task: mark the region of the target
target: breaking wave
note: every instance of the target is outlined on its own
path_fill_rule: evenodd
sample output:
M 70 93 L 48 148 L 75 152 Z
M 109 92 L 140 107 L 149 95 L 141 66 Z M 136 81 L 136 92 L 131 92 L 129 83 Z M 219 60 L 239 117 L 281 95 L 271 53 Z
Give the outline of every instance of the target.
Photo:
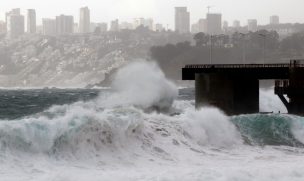
M 227 148 L 244 144 L 265 146 L 268 145 L 282 145 L 298 147 L 302 147 L 304 143 L 303 137 L 304 131 L 304 119 L 296 116 L 282 115 L 243 115 L 230 118 L 215 108 L 204 108 L 200 110 L 195 110 L 189 107 L 183 111 L 178 115 L 172 116 L 164 114 L 155 113 L 147 113 L 136 107 L 122 107 L 104 108 L 96 105 L 96 102 L 90 102 L 84 103 L 80 102 L 72 105 L 58 106 L 52 108 L 40 114 L 19 120 L 13 121 L 0 121 L 0 149 L 1 153 L 40 153 L 56 157 L 61 156 L 65 158 L 75 158 L 89 157 L 107 154 L 113 155 L 120 152 L 135 154 L 133 151 L 151 155 L 156 155 L 170 159 L 174 159 L 173 154 L 175 151 L 180 149 L 189 151 L 202 152 L 205 148 L 212 147 Z
M 0 147 L 2 152 L 11 153 L 42 153 L 53 157 L 74 158 L 85 158 L 103 154 L 101 155 L 109 154 L 113 156 L 120 152 L 135 154 L 137 152 L 164 157 L 168 159 L 174 159 L 172 152 L 179 149 L 191 150 L 197 152 L 202 152 L 203 147 L 228 147 L 241 144 L 241 137 L 236 128 L 223 113 L 213 108 L 207 108 L 197 111 L 190 108 L 178 115 L 174 116 L 156 113 L 147 113 L 140 109 L 135 107 L 126 107 L 104 108 L 98 106 L 93 102 L 71 104 L 70 105 L 54 107 L 36 116 L 14 121 L 4 121 L 0 122 Z
M 226 150 L 243 147 L 278 146 L 303 147 L 304 141 L 304 118 L 290 115 L 271 114 L 263 115 L 258 114 L 229 117 L 216 108 L 203 108 L 195 111 L 192 101 L 180 100 L 173 101 L 177 95 L 177 90 L 173 83 L 165 79 L 164 75 L 155 64 L 139 62 L 133 64 L 119 71 L 114 83 L 115 91 L 102 94 L 96 99 L 89 101 L 53 107 L 43 112 L 20 119 L 11 121 L 0 120 L 0 161 L 9 156 L 13 161 L 16 157 L 31 156 L 40 156 L 54 160 L 86 160 L 98 161 L 98 164 L 110 165 L 114 163 L 125 164 L 132 164 L 137 160 L 143 160 L 151 162 L 184 161 L 185 163 L 192 159 L 198 159 L 194 155 L 198 156 L 213 155 L 210 150 L 215 150 L 218 154 Z M 131 85 L 125 85 L 127 80 L 133 80 L 132 84 L 137 85 L 136 90 Z M 136 76 L 141 70 L 146 73 L 145 78 Z M 150 107 L 159 108 L 147 111 Z M 159 112 L 160 108 L 167 110 Z
M 131 105 L 138 106 L 145 109 L 154 108 L 160 111 L 164 110 L 164 111 L 168 110 L 171 106 L 173 102 L 178 96 L 178 89 L 171 81 L 167 80 L 164 74 L 156 63 L 152 62 L 141 61 L 130 64 L 120 69 L 117 73 L 112 83 L 112 87 L 116 93 L 110 96 L 104 97 L 99 101 L 103 104 L 111 107 L 116 106 L 124 106 Z
M 20 174 L 28 178 L 23 180 L 96 180 L 100 179 L 107 180 L 252 180 L 252 175 L 259 180 L 297 180 L 302 177 L 302 168 L 297 165 L 302 162 L 298 158 L 303 155 L 304 133 L 304 118 L 290 115 L 272 114 L 257 114 L 228 117 L 218 109 L 206 107 L 199 110 L 195 110 L 193 100 L 175 100 L 178 92 L 176 86 L 165 77 L 156 64 L 144 62 L 138 62 L 127 66 L 118 72 L 113 84 L 114 90 L 100 93 L 99 97 L 93 100 L 58 106 L 54 106 L 47 110 L 37 114 L 11 121 L 5 120 L 0 121 L 0 173 L 4 180 L 20 180 Z M 271 98 L 263 100 L 262 110 L 272 110 L 276 105 L 275 101 Z M 282 164 L 278 164 L 279 160 L 285 163 L 284 156 L 291 159 L 288 166 L 289 170 Z M 263 150 L 263 154 L 256 153 L 259 148 Z M 264 96 L 270 92 L 264 92 Z
M 252 145 L 258 145 L 262 146 L 271 145 L 281 146 L 283 145 L 288 146 L 299 147 L 303 147 L 304 140 L 302 136 L 304 132 L 304 119 L 300 117 L 296 116 L 276 114 L 263 115 L 259 114 L 253 115 L 244 115 L 233 117 L 232 120 L 239 129 L 243 137 L 245 142 Z
M 0 147 L 1 153 L 15 153 L 44 154 L 52 157 L 69 158 L 90 158 L 106 154 L 108 158 L 121 153 L 133 155 L 147 155 L 161 157 L 168 159 L 176 159 L 175 150 L 186 150 L 201 154 L 203 147 L 230 147 L 242 143 L 241 136 L 229 118 L 220 111 L 214 108 L 205 108 L 197 112 L 189 101 L 177 101 L 173 103 L 178 91 L 175 85 L 167 79 L 156 64 L 147 62 L 136 62 L 121 69 L 117 74 L 113 82 L 114 92 L 102 94 L 97 99 L 86 102 L 78 102 L 73 104 L 53 107 L 41 113 L 17 120 L 0 122 Z

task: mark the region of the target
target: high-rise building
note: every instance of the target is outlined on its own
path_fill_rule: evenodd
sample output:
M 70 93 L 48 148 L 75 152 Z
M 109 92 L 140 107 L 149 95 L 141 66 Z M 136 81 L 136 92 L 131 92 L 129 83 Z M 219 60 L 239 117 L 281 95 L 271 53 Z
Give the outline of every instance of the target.
M 79 24 L 78 23 L 74 23 L 73 32 L 75 33 L 79 33 L 80 29 L 79 31 Z
M 229 25 L 228 21 L 223 21 L 223 30 L 226 34 L 227 33 L 229 29 Z
M 134 25 L 132 23 L 126 22 L 122 22 L 119 27 L 119 29 L 124 30 L 129 30 L 134 29 Z
M 21 15 L 21 9 L 19 8 L 15 8 L 11 10 L 10 13 L 12 14 Z
M 233 27 L 236 28 L 240 28 L 241 27 L 240 22 L 239 20 L 234 20 L 233 23 Z
M 103 32 L 106 32 L 107 30 L 107 23 L 91 23 L 90 30 L 90 31 L 95 33 L 96 34 Z
M 33 9 L 28 9 L 27 16 L 27 33 L 31 33 L 32 34 L 36 33 L 36 11 Z
M 215 35 L 223 33 L 222 32 L 222 15 L 220 14 L 212 14 L 208 13 L 207 16 L 207 33 L 211 35 Z
M 191 26 L 191 33 L 194 34 L 198 33 L 199 31 L 199 24 L 197 23 L 193 24 Z
M 91 26 L 90 17 L 90 11 L 88 7 L 82 7 L 84 8 L 80 8 L 79 26 L 79 33 L 89 33 L 90 31 L 90 24 Z
M 189 33 L 190 31 L 190 14 L 187 10 L 187 7 L 176 7 L 175 10 L 175 31 L 179 32 L 180 33 Z
M 153 30 L 153 28 L 154 22 L 152 18 L 148 18 L 150 19 L 145 19 L 144 24 L 144 26 L 148 28 L 149 30 Z
M 101 32 L 107 32 L 108 30 L 108 24 L 106 23 L 99 23 L 98 22 L 97 27 L 99 27 Z
M 36 33 L 39 34 L 43 34 L 43 26 L 41 25 L 37 25 L 36 29 Z
M 271 16 L 270 19 L 270 24 L 272 25 L 276 25 L 280 23 L 279 20 L 279 16 L 273 15 L 275 16 Z
M 163 25 L 158 23 L 159 24 L 155 24 L 155 31 L 162 32 L 160 31 L 164 31 L 164 29 Z
M 98 28 L 99 33 L 100 32 L 107 32 L 108 30 L 108 24 L 106 23 L 91 23 L 91 30 L 89 31 L 94 32 L 96 32 Z
M 56 33 L 57 35 L 72 34 L 74 29 L 74 18 L 73 16 L 59 15 L 61 16 L 56 16 Z
M 248 22 L 248 31 L 250 31 L 254 32 L 258 30 L 257 20 L 255 19 L 249 19 Z
M 95 23 L 91 22 L 90 25 L 90 32 L 95 32 L 95 31 L 97 27 L 97 23 Z
M 13 9 L 13 10 L 7 13 L 6 14 L 7 37 L 10 38 L 16 38 L 23 34 L 24 34 L 24 25 L 25 27 L 24 20 L 24 15 L 23 17 L 20 13 L 20 9 Z
M 43 29 L 42 33 L 45 35 L 51 36 L 55 36 L 56 34 L 56 20 L 54 19 L 43 19 L 43 26 L 42 30 Z
M 139 18 L 135 18 L 134 21 L 134 29 L 139 28 L 137 27 L 142 26 L 148 28 L 149 30 L 153 30 L 153 19 L 149 18 L 151 19 Z
M 205 19 L 200 19 L 198 22 L 199 33 L 200 32 L 207 33 L 207 20 Z
M 16 38 L 23 34 L 24 34 L 24 25 L 25 27 L 24 20 L 24 16 L 20 15 L 9 15 L 7 18 L 7 36 L 10 38 Z
M 0 34 L 5 33 L 6 33 L 6 23 L 4 21 L 0 21 Z
M 6 13 L 6 15 L 5 19 L 6 23 L 8 22 L 7 17 L 8 19 L 8 16 L 12 14 L 17 15 L 21 15 L 20 10 L 20 8 L 17 8 L 13 9 L 9 12 Z
M 119 23 L 118 19 L 111 21 L 111 24 L 110 31 L 119 31 Z
M 144 26 L 145 22 L 145 19 L 143 18 L 135 18 L 134 21 L 133 25 L 134 29 L 138 28 L 140 26 Z

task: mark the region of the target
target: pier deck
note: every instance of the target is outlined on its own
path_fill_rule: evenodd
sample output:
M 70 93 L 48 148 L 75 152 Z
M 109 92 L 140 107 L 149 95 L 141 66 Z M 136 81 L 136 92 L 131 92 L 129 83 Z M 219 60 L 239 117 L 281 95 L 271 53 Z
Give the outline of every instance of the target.
M 275 64 L 210 64 L 186 65 L 182 70 L 182 80 L 195 80 L 196 84 L 196 106 L 199 107 L 206 105 L 216 106 L 223 110 L 229 114 L 233 114 L 254 113 L 259 112 L 259 80 L 275 80 L 275 85 L 274 92 L 277 94 L 287 108 L 290 114 L 304 114 L 304 60 L 293 60 L 289 63 Z M 286 100 L 286 95 L 290 99 Z

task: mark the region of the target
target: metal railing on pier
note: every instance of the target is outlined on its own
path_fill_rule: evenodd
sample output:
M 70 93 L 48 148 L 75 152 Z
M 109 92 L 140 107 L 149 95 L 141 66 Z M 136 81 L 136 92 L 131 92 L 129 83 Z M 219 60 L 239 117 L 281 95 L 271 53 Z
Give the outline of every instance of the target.
M 183 68 L 196 69 L 209 69 L 213 68 L 220 69 L 227 69 L 231 68 L 235 69 L 252 68 L 285 68 L 296 67 L 303 68 L 304 66 L 304 64 L 296 64 L 296 66 L 294 66 L 291 64 L 286 63 L 284 64 L 199 64 L 187 65 Z
M 291 60 L 290 63 L 285 63 L 267 64 L 193 64 L 187 65 L 183 68 L 196 69 L 208 69 L 212 68 L 227 69 L 233 68 L 233 69 L 252 68 L 292 68 L 290 67 L 304 68 L 304 60 Z

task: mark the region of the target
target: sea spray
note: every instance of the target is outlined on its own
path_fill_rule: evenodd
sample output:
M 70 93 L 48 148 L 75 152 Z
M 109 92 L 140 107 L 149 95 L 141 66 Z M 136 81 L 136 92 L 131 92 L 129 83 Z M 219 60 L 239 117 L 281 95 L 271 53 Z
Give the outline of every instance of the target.
M 88 101 L 52 107 L 40 113 L 11 121 L 0 120 L 0 172 L 2 180 L 52 180 L 56 181 L 69 180 L 81 181 L 86 180 L 194 180 L 302 180 L 304 176 L 301 158 L 303 154 L 301 146 L 304 129 L 302 117 L 275 114 L 263 115 L 245 115 L 229 117 L 216 108 L 206 107 L 195 109 L 194 100 L 176 100 L 177 90 L 173 83 L 167 80 L 156 64 L 149 62 L 137 62 L 125 67 L 119 71 L 113 84 L 114 91 L 102 91 L 98 98 Z M 267 97 L 270 91 L 265 94 L 268 99 L 262 99 L 264 107 L 271 111 L 276 105 L 275 96 Z M 170 115 L 165 110 L 171 108 L 179 110 L 178 114 Z M 152 107 L 162 111 L 145 111 Z
M 269 88 L 271 89 L 260 89 L 260 111 L 263 112 L 270 112 L 279 113 L 277 112 L 283 113 L 287 113 L 287 109 L 286 108 L 282 102 L 277 95 L 274 94 L 274 88 Z
M 58 106 L 45 112 L 40 116 L 30 117 L 16 121 L 7 122 L 3 120 L 0 124 L 0 134 L 1 150 L 4 151 L 24 153 L 40 153 L 50 155 L 58 155 L 69 158 L 77 157 L 92 158 L 97 154 L 109 154 L 114 157 L 113 153 L 130 149 L 141 150 L 147 154 L 153 154 L 162 150 L 162 154 L 166 155 L 166 149 L 174 146 L 176 150 L 184 147 L 175 147 L 175 143 L 187 143 L 186 147 L 194 148 L 195 147 L 202 148 L 208 146 L 225 147 L 241 143 L 239 134 L 233 124 L 229 122 L 229 118 L 215 108 L 205 108 L 196 112 L 192 107 L 176 116 L 170 116 L 165 114 L 149 113 L 143 112 L 140 108 L 132 107 L 118 107 L 103 109 L 99 109 L 91 102 L 85 103 L 78 103 L 71 105 Z M 58 111 L 60 116 L 44 116 L 56 114 Z M 131 147 L 135 144 L 137 146 Z M 145 151 L 153 149 L 147 152 Z
M 198 110 L 194 108 L 193 101 L 180 100 L 173 102 L 177 95 L 177 90 L 173 83 L 166 79 L 164 75 L 156 64 L 152 62 L 136 62 L 122 68 L 117 74 L 113 83 L 114 92 L 104 92 L 100 94 L 99 98 L 89 101 L 60 106 L 55 106 L 41 113 L 10 122 L 4 121 L 0 122 L 0 136 L 1 150 L 17 151 L 35 153 L 40 153 L 52 155 L 74 155 L 78 157 L 95 157 L 88 155 L 103 154 L 128 149 L 130 145 L 140 145 L 138 149 L 147 154 L 152 154 L 156 151 L 168 156 L 170 151 L 166 151 L 168 147 L 183 144 L 192 149 L 196 146 L 196 149 L 212 146 L 217 147 L 228 147 L 241 144 L 250 140 L 261 145 L 273 145 L 280 144 L 284 145 L 297 146 L 303 132 L 301 123 L 291 124 L 283 117 L 277 118 L 271 115 L 265 118 L 263 116 L 245 115 L 230 118 L 218 109 L 205 107 Z M 180 111 L 175 117 L 164 114 L 144 112 L 145 109 L 156 106 L 160 109 L 170 109 L 172 105 Z M 274 106 L 274 95 L 267 100 L 262 100 L 268 107 Z M 269 128 L 260 134 L 261 128 Z
M 235 145 L 239 145 L 242 143 L 241 136 L 234 124 L 231 123 L 229 117 L 222 112 L 216 108 L 203 107 L 199 110 L 195 110 L 187 109 L 184 115 L 180 115 L 185 119 L 182 123 L 188 131 L 191 136 L 199 145 L 206 146 L 229 147 Z
M 0 154 L 0 170 L 3 180 L 30 180 L 97 180 L 101 178 L 105 180 L 162 180 L 243 180 L 299 180 L 303 178 L 301 160 L 304 151 L 294 147 L 263 147 L 243 145 L 238 129 L 232 124 L 231 120 L 216 108 L 203 108 L 199 110 L 195 110 L 191 103 L 179 102 L 174 104 L 184 108 L 179 115 L 171 116 L 154 112 L 148 113 L 137 107 L 127 106 L 108 108 L 100 108 L 96 102 L 81 102 L 70 105 L 57 106 L 47 111 L 48 113 L 34 116 L 14 121 L 2 121 L 0 125 L 1 134 L 0 142 L 10 144 L 1 145 Z M 45 116 L 48 115 L 55 115 L 59 112 L 58 116 Z M 247 119 L 241 117 L 241 121 Z M 243 115 L 249 117 L 253 115 Z
M 171 106 L 174 100 L 178 95 L 178 90 L 176 86 L 170 81 L 166 78 L 164 74 L 156 63 L 143 61 L 141 62 L 135 62 L 128 65 L 120 69 L 117 73 L 112 84 L 112 87 L 116 93 L 111 96 L 108 99 L 100 101 L 105 105 L 111 105 L 109 106 L 120 105 L 133 105 L 141 107 L 145 109 L 153 107 L 159 110 L 169 109 Z
M 175 100 L 171 106 L 181 111 L 173 116 L 165 113 L 145 111 L 145 107 L 153 105 L 155 100 L 162 100 L 151 96 L 154 101 L 142 101 L 140 105 L 127 99 L 119 99 L 119 94 L 125 92 L 118 89 L 114 92 L 101 92 L 99 98 L 89 101 L 76 103 L 53 107 L 41 113 L 11 121 L 0 120 L 0 168 L 1 180 L 50 180 L 56 181 L 71 180 L 79 181 L 86 180 L 92 181 L 103 180 L 201 180 L 280 180 L 290 180 L 294 181 L 303 180 L 303 150 L 300 144 L 294 144 L 301 142 L 304 124 L 301 117 L 275 114 L 263 115 L 244 115 L 233 117 L 228 117 L 218 109 L 206 107 L 195 109 L 194 100 Z
M 302 146 L 304 147 L 304 119 L 303 117 L 295 116 L 288 116 L 292 121 L 291 129 L 293 136 L 294 134 L 295 139 L 296 139 L 303 144 Z

